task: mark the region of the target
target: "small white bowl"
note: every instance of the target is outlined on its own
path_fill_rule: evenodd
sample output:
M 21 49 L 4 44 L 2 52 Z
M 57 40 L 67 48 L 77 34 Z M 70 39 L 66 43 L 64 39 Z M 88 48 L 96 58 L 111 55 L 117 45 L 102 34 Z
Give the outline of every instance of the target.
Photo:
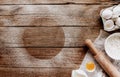
M 104 47 L 105 45 L 105 50 L 108 56 L 115 60 L 120 60 L 120 33 L 115 33 L 111 35 L 105 40 L 105 42 Z
M 82 70 L 78 69 L 79 70 L 73 70 L 72 72 L 72 76 L 70 77 L 88 77 L 86 73 Z

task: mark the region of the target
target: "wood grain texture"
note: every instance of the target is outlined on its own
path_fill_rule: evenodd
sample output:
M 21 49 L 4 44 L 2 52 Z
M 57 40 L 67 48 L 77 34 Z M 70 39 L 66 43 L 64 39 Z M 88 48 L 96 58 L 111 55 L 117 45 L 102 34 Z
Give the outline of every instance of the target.
M 73 69 L 78 69 L 85 55 L 86 51 L 86 49 L 84 45 L 84 41 L 86 38 L 90 38 L 94 41 L 97 36 L 98 36 L 99 32 L 99 31 L 102 27 L 102 25 L 99 14 L 101 9 L 111 6 L 115 4 L 119 3 L 119 0 L 0 0 L 0 77 L 70 77 Z
M 27 77 L 25 76 L 30 77 L 71 77 L 71 76 L 72 69 L 77 69 L 75 68 L 67 68 L 69 69 L 65 68 L 0 68 L 0 76 L 3 77 L 17 77 L 15 76 L 20 77 Z
M 21 0 L 0 0 L 0 4 L 50 4 L 57 3 L 55 4 L 68 3 L 94 3 L 107 2 L 111 1 L 111 2 L 114 0 L 23 0 L 25 1 Z M 116 0 L 114 1 L 118 1 L 120 0 Z
M 2 5 L 4 6 L 0 6 L 0 11 L 1 9 L 0 13 L 1 17 L 0 15 L 0 26 L 74 26 L 72 27 L 77 26 L 101 26 L 102 24 L 100 20 L 100 16 L 99 14 L 101 9 L 112 5 L 88 5 L 90 6 L 86 5 Z
M 81 63 L 82 59 L 83 60 L 85 52 L 86 49 L 84 48 L 61 48 L 63 49 L 56 54 L 56 52 L 54 55 L 54 57 L 53 54 L 53 52 L 51 52 L 50 53 L 49 48 L 45 48 L 47 49 L 45 54 L 45 52 L 43 51 L 40 52 L 44 52 L 43 55 L 46 55 L 46 53 L 53 57 L 49 59 L 40 59 L 33 57 L 36 56 L 35 51 L 33 52 L 35 53 L 29 53 L 29 51 L 26 51 L 25 48 L 2 48 L 4 47 L 0 48 L 1 51 L 0 56 L 1 57 L 0 60 L 0 66 L 3 67 L 24 67 L 28 68 L 29 67 L 33 68 L 37 67 L 35 68 L 39 67 L 43 68 L 44 67 L 59 67 L 63 68 L 61 67 L 67 68 L 65 67 L 70 68 L 75 67 L 75 68 L 77 67 L 78 68 Z M 57 51 L 54 51 L 58 49 L 59 48 L 53 48 L 54 52 L 55 52 Z
M 88 38 L 92 39 L 93 40 L 98 36 L 100 28 L 98 27 L 0 27 L 0 31 L 1 35 L 0 40 L 6 47 L 79 47 L 84 46 L 84 40 Z

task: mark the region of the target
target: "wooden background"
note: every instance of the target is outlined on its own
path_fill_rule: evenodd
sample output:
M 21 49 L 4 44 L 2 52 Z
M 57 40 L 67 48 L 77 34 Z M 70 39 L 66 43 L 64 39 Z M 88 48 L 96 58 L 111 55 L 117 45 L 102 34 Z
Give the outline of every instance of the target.
M 101 9 L 107 7 L 114 5 L 119 3 L 119 0 L 0 0 L 0 77 L 69 77 L 71 76 L 71 72 L 73 69 L 77 69 L 79 68 L 82 61 L 87 50 L 86 49 L 84 44 L 84 40 L 87 38 L 93 39 L 93 42 L 98 35 L 101 28 L 102 30 L 102 23 L 99 14 Z

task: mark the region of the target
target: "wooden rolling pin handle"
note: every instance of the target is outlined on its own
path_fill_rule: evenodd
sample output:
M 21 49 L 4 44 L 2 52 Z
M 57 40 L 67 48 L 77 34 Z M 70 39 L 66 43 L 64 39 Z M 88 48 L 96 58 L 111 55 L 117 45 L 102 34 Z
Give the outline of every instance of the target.
M 120 73 L 116 68 L 110 61 L 108 58 L 108 56 L 107 58 L 103 52 L 100 52 L 95 56 L 94 57 L 96 60 L 101 66 L 110 77 L 120 77 Z
M 98 54 L 98 50 L 97 50 L 90 39 L 86 39 L 85 42 L 85 44 L 89 47 L 90 51 L 93 55 L 97 55 Z
M 89 39 L 88 38 L 85 42 L 86 44 L 89 48 L 91 52 L 94 56 L 94 57 L 96 60 L 101 66 L 110 77 L 120 77 L 120 73 L 110 61 L 103 53 L 98 51 L 95 47 L 91 40 Z

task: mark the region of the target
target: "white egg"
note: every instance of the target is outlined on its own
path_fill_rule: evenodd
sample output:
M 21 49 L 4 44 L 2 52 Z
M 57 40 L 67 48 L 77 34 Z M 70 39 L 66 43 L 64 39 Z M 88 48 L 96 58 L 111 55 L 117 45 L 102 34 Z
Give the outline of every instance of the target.
M 115 26 L 113 20 L 106 20 L 108 21 L 104 22 L 104 29 L 108 31 L 112 30 L 114 27 Z
M 115 7 L 114 6 L 113 13 L 113 14 L 119 16 L 120 14 L 120 5 L 119 5 Z
M 120 18 L 117 18 L 116 23 L 117 26 L 120 26 Z
M 118 15 L 114 15 L 113 13 L 112 18 L 114 20 L 115 20 L 120 16 Z
M 106 9 L 102 11 L 101 16 L 102 17 L 106 19 L 110 19 L 112 17 L 113 13 L 110 9 Z
M 87 75 L 84 71 L 80 70 L 73 70 L 72 73 L 72 77 L 89 77 Z

